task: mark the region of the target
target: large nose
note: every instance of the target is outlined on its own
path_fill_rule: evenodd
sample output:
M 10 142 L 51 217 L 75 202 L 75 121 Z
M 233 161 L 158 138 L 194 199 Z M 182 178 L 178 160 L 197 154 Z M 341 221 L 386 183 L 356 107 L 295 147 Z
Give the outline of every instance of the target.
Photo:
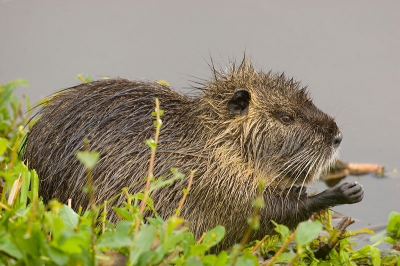
M 339 147 L 343 137 L 340 131 L 333 140 L 332 143 L 332 144 L 334 148 L 338 148 Z

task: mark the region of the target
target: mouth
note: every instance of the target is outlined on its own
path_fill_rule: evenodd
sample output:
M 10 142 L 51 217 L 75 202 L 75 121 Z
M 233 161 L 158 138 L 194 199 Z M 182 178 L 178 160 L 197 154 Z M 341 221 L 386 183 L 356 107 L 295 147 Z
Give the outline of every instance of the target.
M 301 186 L 306 186 L 319 180 L 322 175 L 328 172 L 337 160 L 339 153 L 337 148 L 326 153 L 318 152 L 311 156 L 306 153 L 301 153 L 304 155 L 298 155 L 292 158 L 287 162 L 283 164 L 285 168 L 283 168 L 280 172 L 278 180 L 276 180 L 280 187 L 289 187 L 294 185 Z M 304 160 L 307 156 L 308 160 Z

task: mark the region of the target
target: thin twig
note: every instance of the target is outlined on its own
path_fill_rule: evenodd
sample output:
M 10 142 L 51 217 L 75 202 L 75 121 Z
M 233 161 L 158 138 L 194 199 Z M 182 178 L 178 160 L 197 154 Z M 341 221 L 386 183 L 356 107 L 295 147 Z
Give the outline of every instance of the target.
M 199 244 L 202 242 L 206 234 L 207 233 L 203 233 L 199 240 L 196 242 Z
M 255 245 L 251 251 L 251 253 L 254 253 L 265 241 L 269 236 L 270 235 L 266 235 L 261 239 L 263 240 L 261 240 Z
M 86 81 L 80 73 L 78 76 L 77 76 L 79 80 L 83 83 L 88 83 Z
M 286 248 L 292 241 L 295 237 L 295 232 L 293 232 L 286 240 L 279 250 L 276 253 L 267 263 L 262 266 L 268 266 L 273 265 L 273 263 L 278 257 Z
M 196 171 L 191 171 L 189 179 L 189 181 L 186 191 L 185 191 L 178 207 L 176 211 L 175 216 L 179 216 L 180 214 L 180 212 L 182 208 L 186 198 L 189 193 L 192 183 L 194 175 L 194 172 Z
M 141 203 L 140 214 L 142 217 L 145 209 L 146 203 L 146 202 L 150 192 L 150 187 L 151 181 L 153 177 L 154 163 L 155 159 L 156 149 L 158 142 L 159 135 L 161 127 L 160 111 L 158 98 L 156 98 L 155 101 L 155 105 L 156 121 L 157 121 L 155 137 L 154 141 L 155 145 L 154 147 L 151 147 L 151 155 L 149 165 L 147 180 L 143 198 Z M 135 228 L 134 241 L 132 242 L 136 242 L 136 237 L 139 231 L 141 220 L 137 219 Z
M 146 204 L 147 199 L 149 195 L 151 180 L 153 176 L 154 165 L 156 150 L 156 146 L 152 149 L 151 156 L 149 164 L 148 174 L 146 184 L 144 196 L 142 201 L 140 211 L 141 215 L 143 215 L 143 214 Z M 156 117 L 157 121 L 160 121 L 159 102 L 157 98 L 155 101 L 156 106 L 155 111 L 156 109 Z M 157 145 L 160 131 L 160 125 L 156 125 L 156 132 L 154 141 L 155 145 Z
M 107 201 L 104 201 L 103 213 L 102 222 L 102 234 L 104 234 L 105 230 L 105 225 L 107 213 Z

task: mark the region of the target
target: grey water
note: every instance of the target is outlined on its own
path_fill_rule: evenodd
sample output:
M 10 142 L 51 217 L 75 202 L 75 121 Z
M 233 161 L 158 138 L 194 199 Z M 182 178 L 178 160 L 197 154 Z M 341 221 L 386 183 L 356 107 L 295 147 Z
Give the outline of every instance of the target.
M 191 80 L 212 78 L 208 66 L 211 55 L 223 68 L 232 57 L 240 60 L 245 52 L 257 67 L 266 71 L 284 72 L 288 76 L 292 76 L 308 88 L 316 105 L 326 112 L 334 116 L 344 136 L 341 148 L 341 159 L 347 162 L 379 163 L 386 167 L 385 177 L 378 178 L 373 175 L 349 177 L 345 180 L 356 180 L 364 186 L 365 198 L 360 204 L 338 206 L 333 209 L 356 220 L 353 229 L 385 224 L 390 211 L 400 211 L 400 144 L 400 26 L 400 1 L 320 1 L 314 0 L 292 1 L 159 1 L 132 1 L 78 0 L 62 1 L 40 0 L 35 1 L 13 0 L 0 2 L 0 82 L 4 83 L 17 78 L 26 78 L 32 86 L 18 89 L 18 95 L 27 94 L 34 103 L 53 92 L 81 83 L 76 77 L 78 73 L 84 73 L 96 79 L 105 76 L 155 80 L 163 79 L 178 90 L 189 91 Z M 311 188 L 320 191 L 327 187 L 321 182 Z

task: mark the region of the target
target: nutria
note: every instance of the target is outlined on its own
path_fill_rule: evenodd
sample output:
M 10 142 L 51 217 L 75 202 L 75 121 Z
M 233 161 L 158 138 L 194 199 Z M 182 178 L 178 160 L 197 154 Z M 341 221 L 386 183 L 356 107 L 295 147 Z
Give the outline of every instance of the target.
M 91 150 L 99 151 L 101 158 L 93 171 L 96 203 L 101 203 L 121 191 L 123 187 L 132 186 L 131 193 L 143 190 L 151 150 L 144 144 L 145 140 L 154 136 L 153 115 L 155 97 L 159 98 L 161 107 L 165 111 L 155 163 L 154 176 L 171 176 L 170 167 L 176 167 L 185 174 L 189 174 L 190 170 L 196 170 L 191 190 L 180 214 L 191 223 L 191 229 L 198 239 L 203 232 L 217 225 L 226 226 L 226 235 L 219 248 L 226 248 L 239 241 L 248 227 L 247 220 L 253 211 L 252 202 L 256 198 L 258 185 L 261 178 L 267 185 L 263 192 L 265 207 L 260 210 L 260 229 L 253 234 L 252 239 L 273 233 L 271 219 L 292 228 L 300 222 L 308 219 L 315 212 L 340 204 L 352 204 L 362 200 L 363 190 L 359 183 L 347 182 L 326 190 L 314 196 L 307 196 L 304 186 L 315 181 L 336 160 L 342 137 L 334 119 L 315 107 L 306 90 L 299 83 L 287 78 L 283 75 L 256 71 L 250 62 L 244 60 L 238 65 L 232 64 L 226 71 L 218 71 L 212 66 L 213 79 L 200 84 L 198 97 L 185 96 L 166 85 L 155 82 L 126 80 L 120 78 L 96 81 L 72 87 L 54 95 L 38 113 L 39 119 L 32 128 L 26 140 L 23 158 L 31 168 L 37 169 L 40 179 L 40 194 L 46 202 L 54 197 L 65 203 L 71 197 L 75 210 L 80 205 L 87 208 L 88 202 L 87 195 L 81 191 L 86 184 L 85 170 L 75 157 L 76 152 L 83 149 L 83 140 L 88 138 Z M 182 197 L 182 190 L 188 186 L 188 177 L 167 187 L 154 191 L 152 195 L 157 212 L 164 218 L 173 215 Z M 122 195 L 117 202 L 124 201 L 126 196 Z

